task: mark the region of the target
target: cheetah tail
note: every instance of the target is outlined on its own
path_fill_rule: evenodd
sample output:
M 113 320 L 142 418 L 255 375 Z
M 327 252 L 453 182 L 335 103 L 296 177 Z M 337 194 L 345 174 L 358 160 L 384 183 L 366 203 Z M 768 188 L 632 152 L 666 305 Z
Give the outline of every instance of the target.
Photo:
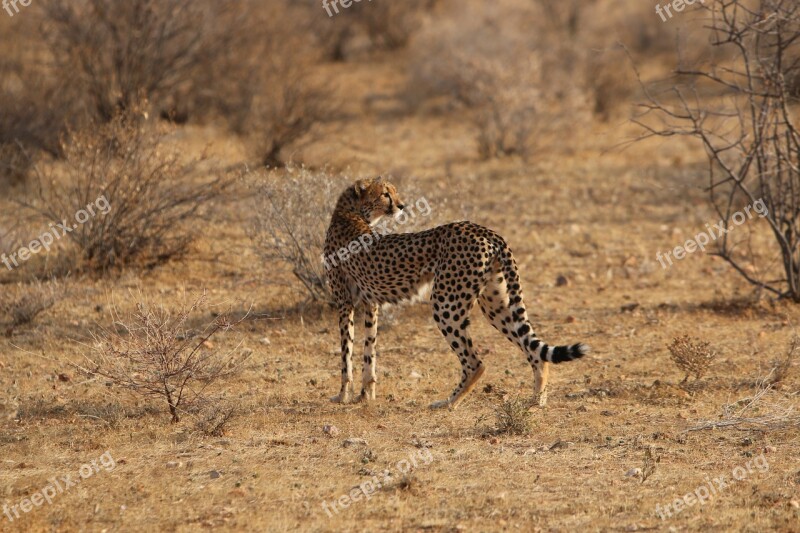
M 582 357 L 590 352 L 590 348 L 588 345 L 581 343 L 565 346 L 557 346 L 549 347 L 544 355 L 543 359 L 554 364 L 571 361 Z

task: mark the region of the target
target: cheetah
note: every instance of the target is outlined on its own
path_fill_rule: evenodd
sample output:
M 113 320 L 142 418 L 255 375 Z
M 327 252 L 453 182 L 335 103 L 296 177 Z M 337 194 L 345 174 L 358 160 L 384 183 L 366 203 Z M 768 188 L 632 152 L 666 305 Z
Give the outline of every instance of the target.
M 371 227 L 383 216 L 396 217 L 406 208 L 392 184 L 384 178 L 358 180 L 340 195 L 327 231 L 324 248 L 327 281 L 337 308 L 341 343 L 341 390 L 331 401 L 343 403 L 375 400 L 377 378 L 376 371 L 376 344 L 379 304 L 399 302 L 415 296 L 423 286 L 430 285 L 434 321 L 461 363 L 461 380 L 447 399 L 431 404 L 431 408 L 456 408 L 475 386 L 485 369 L 470 336 L 470 313 L 477 302 L 483 314 L 493 326 L 522 350 L 534 372 L 534 404 L 546 406 L 549 363 L 556 364 L 580 358 L 589 353 L 589 346 L 580 343 L 567 346 L 548 346 L 537 337 L 529 321 L 523 299 L 518 270 L 510 249 L 503 238 L 492 230 L 467 221 L 446 224 L 422 232 L 390 234 L 378 238 Z M 354 311 L 363 306 L 365 333 L 361 394 L 356 398 L 353 388 Z

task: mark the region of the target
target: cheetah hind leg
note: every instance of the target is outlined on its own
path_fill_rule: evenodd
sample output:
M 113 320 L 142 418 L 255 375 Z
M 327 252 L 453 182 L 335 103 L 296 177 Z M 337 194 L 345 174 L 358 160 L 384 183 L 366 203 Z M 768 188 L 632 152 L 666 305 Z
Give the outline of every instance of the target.
M 434 314 L 434 318 L 440 330 L 458 357 L 462 367 L 462 373 L 461 380 L 448 399 L 435 402 L 429 406 L 432 410 L 448 407 L 454 410 L 476 385 L 485 370 L 485 366 L 478 357 L 469 334 L 469 315 L 475 301 L 461 302 L 462 307 L 450 302 L 442 303 L 439 310 Z

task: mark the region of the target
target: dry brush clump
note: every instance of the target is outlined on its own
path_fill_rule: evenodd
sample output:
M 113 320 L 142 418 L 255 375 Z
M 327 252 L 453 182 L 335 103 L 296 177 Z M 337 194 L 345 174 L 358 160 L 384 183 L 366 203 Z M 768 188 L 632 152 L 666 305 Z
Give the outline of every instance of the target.
M 76 226 L 65 235 L 80 251 L 82 262 L 80 269 L 100 272 L 127 265 L 153 266 L 185 253 L 211 214 L 214 203 L 236 182 L 236 176 L 226 172 L 212 177 L 203 167 L 205 157 L 187 158 L 169 144 L 170 127 L 163 124 L 152 124 L 147 121 L 146 103 L 116 115 L 109 123 L 101 123 L 73 132 L 62 140 L 63 162 L 49 166 L 35 165 L 35 192 L 17 203 L 37 222 L 72 221 L 77 213 L 102 197 L 109 208 Z
M 516 398 L 504 398 L 499 405 L 494 407 L 495 417 L 496 432 L 501 434 L 518 435 L 525 435 L 531 432 L 532 421 L 531 402 L 528 400 Z
M 75 120 L 80 111 L 71 101 L 73 95 L 62 79 L 52 73 L 48 63 L 42 59 L 43 53 L 41 41 L 31 36 L 36 34 L 37 28 L 33 17 L 17 17 L 12 19 L 0 19 L 0 187 L 9 187 L 25 184 L 31 167 L 40 154 L 59 156 L 59 136 L 64 132 L 67 125 Z
M 328 2 L 328 11 L 316 0 L 305 0 L 302 5 L 308 10 L 303 16 L 310 21 L 310 29 L 315 36 L 324 58 L 335 61 L 346 60 L 348 48 L 353 40 L 362 35 L 367 38 L 373 49 L 391 50 L 405 47 L 414 33 L 419 29 L 425 16 L 439 5 L 441 0 L 405 0 L 401 2 L 370 2 L 352 3 L 346 10 L 337 4 L 338 15 L 333 6 L 333 2 Z
M 683 382 L 687 381 L 690 374 L 695 376 L 698 380 L 704 376 L 716 357 L 716 351 L 712 349 L 711 343 L 697 339 L 690 338 L 687 334 L 680 337 L 676 337 L 668 347 L 670 352 L 671 358 L 678 368 L 686 374 Z
M 462 8 L 428 24 L 412 41 L 409 83 L 407 92 L 414 105 L 436 97 L 445 97 L 451 103 L 464 108 L 473 117 L 480 156 L 487 158 L 514 155 L 528 156 L 547 144 L 549 136 L 586 115 L 587 106 L 569 66 L 571 62 L 564 55 L 570 51 L 555 42 L 540 37 L 545 35 L 543 20 L 536 17 L 532 6 L 503 1 L 500 6 L 467 3 Z M 534 32 L 537 38 L 532 38 L 528 22 L 542 28 L 542 32 Z
M 741 276 L 759 290 L 800 303 L 800 160 L 800 121 L 796 112 L 797 100 L 793 83 L 800 73 L 800 4 L 785 0 L 760 0 L 752 2 L 712 0 L 697 8 L 707 10 L 712 57 L 709 63 L 683 62 L 676 72 L 680 81 L 668 91 L 659 93 L 645 85 L 646 99 L 637 121 L 645 130 L 644 137 L 687 137 L 702 147 L 708 160 L 707 187 L 710 203 L 726 228 L 743 223 L 742 209 L 758 206 L 764 223 L 750 222 L 731 234 L 726 233 L 717 240 L 715 254 L 722 258 Z
M 80 90 L 86 108 L 101 120 L 112 120 L 118 112 L 136 104 L 143 95 L 158 105 L 165 105 L 185 95 L 214 90 L 214 85 L 203 87 L 198 84 L 203 73 L 226 59 L 223 55 L 233 42 L 236 28 L 227 5 L 204 0 L 141 0 L 126 2 L 111 0 L 77 0 L 70 2 L 43 0 L 39 7 L 43 26 L 42 37 L 49 46 L 55 70 L 73 87 Z
M 209 390 L 218 382 L 236 374 L 247 357 L 247 352 L 237 354 L 235 349 L 223 351 L 210 341 L 219 334 L 227 332 L 240 323 L 242 319 L 235 322 L 225 315 L 220 315 L 211 322 L 197 328 L 190 327 L 189 320 L 196 314 L 207 309 L 207 296 L 203 294 L 190 304 L 183 304 L 176 309 L 140 302 L 136 303 L 135 311 L 123 317 L 115 307 L 112 311 L 113 326 L 93 335 L 94 343 L 92 352 L 86 356 L 86 364 L 78 368 L 90 375 L 106 379 L 108 385 L 126 389 L 137 395 L 155 397 L 165 401 L 173 423 L 179 422 L 182 414 L 191 409 L 209 408 L 212 402 Z M 205 420 L 210 426 L 202 426 L 211 431 L 220 430 L 235 412 L 234 411 L 214 412 Z
M 800 428 L 800 415 L 798 411 L 797 394 L 782 394 L 776 390 L 770 382 L 771 376 L 766 376 L 757 381 L 752 395 L 741 399 L 731 404 L 727 404 L 722 407 L 722 411 L 716 420 L 702 421 L 696 425 L 689 428 L 685 431 L 696 431 L 710 429 L 736 429 L 745 430 L 750 429 L 765 432 Z
M 16 328 L 32 323 L 40 314 L 51 308 L 66 296 L 66 285 L 62 282 L 55 280 L 43 281 L 35 279 L 28 283 L 19 283 L 11 285 L 0 286 L 0 314 L 7 316 L 9 320 L 6 330 L 6 335 L 11 336 Z
M 332 299 L 325 280 L 325 271 L 322 260 L 325 235 L 335 205 L 341 192 L 355 181 L 345 176 L 291 165 L 283 169 L 256 172 L 253 177 L 256 196 L 255 216 L 249 233 L 258 255 L 268 264 L 278 261 L 288 265 L 294 277 L 300 282 L 311 299 L 326 302 Z

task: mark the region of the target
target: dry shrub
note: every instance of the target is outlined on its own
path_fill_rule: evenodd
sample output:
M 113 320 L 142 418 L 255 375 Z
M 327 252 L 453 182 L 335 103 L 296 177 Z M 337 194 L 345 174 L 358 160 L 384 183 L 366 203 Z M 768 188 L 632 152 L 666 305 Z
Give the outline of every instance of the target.
M 411 36 L 421 25 L 421 20 L 425 13 L 434 8 L 439 0 L 405 0 L 401 2 L 392 1 L 371 3 L 365 2 L 357 6 L 355 14 L 371 39 L 374 45 L 387 49 L 398 49 L 406 46 Z
M 235 29 L 226 6 L 221 3 L 203 0 L 140 0 L 129 2 L 119 2 L 115 0 L 77 0 L 69 2 L 46 0 L 41 3 L 44 26 L 43 37 L 49 45 L 58 72 L 83 93 L 87 107 L 101 120 L 112 120 L 120 110 L 135 105 L 143 94 L 158 104 L 185 93 L 204 89 L 194 85 L 203 71 L 212 68 L 231 44 Z
M 338 107 L 329 83 L 316 74 L 313 68 L 320 60 L 320 53 L 314 46 L 312 37 L 301 23 L 295 22 L 302 12 L 287 4 L 277 3 L 262 6 L 250 1 L 250 19 L 247 26 L 253 29 L 248 33 L 246 29 L 241 45 L 247 52 L 232 69 L 218 74 L 232 84 L 225 93 L 229 95 L 227 104 L 222 106 L 231 129 L 249 140 L 261 161 L 268 166 L 281 166 L 284 162 L 280 152 L 287 146 L 299 140 L 311 131 L 314 125 L 328 118 Z
M 236 374 L 247 357 L 246 352 L 236 356 L 233 351 L 222 353 L 209 341 L 221 332 L 227 332 L 242 321 L 233 322 L 226 316 L 222 315 L 198 329 L 193 328 L 188 324 L 190 316 L 207 309 L 207 299 L 205 293 L 189 305 L 183 304 L 175 310 L 138 301 L 135 311 L 124 317 L 116 309 L 112 309 L 113 328 L 94 335 L 95 349 L 87 356 L 87 368 L 80 368 L 91 375 L 105 378 L 113 386 L 124 388 L 138 395 L 158 397 L 166 402 L 173 423 L 179 422 L 181 414 L 190 408 L 208 407 L 210 399 L 208 389 L 218 381 Z
M 496 420 L 496 432 L 501 434 L 520 435 L 525 435 L 531 432 L 532 416 L 530 401 L 515 397 L 513 398 L 504 399 L 498 406 L 494 407 Z
M 777 392 L 770 382 L 770 375 L 757 381 L 752 395 L 741 399 L 731 404 L 724 405 L 721 413 L 717 419 L 704 421 L 686 430 L 689 431 L 726 428 L 737 429 L 754 429 L 764 432 L 800 428 L 800 415 L 797 409 L 796 394 L 782 394 Z
M 322 261 L 325 234 L 338 197 L 345 188 L 353 183 L 353 179 L 323 171 L 316 171 L 300 166 L 289 166 L 284 169 L 256 173 L 256 205 L 254 211 L 256 215 L 250 230 L 250 236 L 258 253 L 267 265 L 277 260 L 288 265 L 311 299 L 321 301 L 331 301 L 331 296 L 325 280 L 325 273 Z
M 420 27 L 425 16 L 439 4 L 441 0 L 412 0 L 381 2 L 369 2 L 365 0 L 360 3 L 353 3 L 347 10 L 338 5 L 339 11 L 337 15 L 329 1 L 331 17 L 317 0 L 305 0 L 303 6 L 308 10 L 303 16 L 310 21 L 310 30 L 315 36 L 324 58 L 334 61 L 346 60 L 348 46 L 355 37 L 361 35 L 368 37 L 373 48 L 393 50 L 405 47 L 413 34 Z
M 37 29 L 34 23 L 34 17 L 15 17 L 12 22 L 6 17 L 0 20 L 0 186 L 13 186 L 25 183 L 32 165 L 41 152 L 55 156 L 59 154 L 59 135 L 63 133 L 67 123 L 75 119 L 79 111 L 70 103 L 70 93 L 61 80 L 50 71 L 46 62 L 42 60 L 41 43 L 34 37 Z
M 33 216 L 44 222 L 50 221 L 73 220 L 76 213 L 103 197 L 109 206 L 106 213 L 98 213 L 65 235 L 80 249 L 84 270 L 102 271 L 135 263 L 151 267 L 183 254 L 201 230 L 201 223 L 208 215 L 213 203 L 235 182 L 235 176 L 228 174 L 210 178 L 201 172 L 202 157 L 186 161 L 176 149 L 167 145 L 170 128 L 163 124 L 153 125 L 146 122 L 145 104 L 135 105 L 127 112 L 117 114 L 109 123 L 99 124 L 75 132 L 63 141 L 64 164 L 53 168 L 36 167 L 37 191 L 31 198 L 18 202 Z
M 194 426 L 196 431 L 205 436 L 218 437 L 224 436 L 231 421 L 235 419 L 239 414 L 239 408 L 235 403 L 218 400 L 204 407 L 200 412 Z
M 645 449 L 641 471 L 642 471 L 641 482 L 643 483 L 654 474 L 657 468 L 657 464 L 660 463 L 661 457 L 653 452 L 653 448 L 649 446 Z
M 326 282 L 323 254 L 325 236 L 337 201 L 341 193 L 357 179 L 344 174 L 336 174 L 323 170 L 313 170 L 302 166 L 290 165 L 285 168 L 259 171 L 251 175 L 256 199 L 254 209 L 255 216 L 248 232 L 258 254 L 268 266 L 276 261 L 289 266 L 292 274 L 302 285 L 307 296 L 314 301 L 328 302 L 332 301 Z M 409 217 L 404 224 L 388 224 L 387 229 L 393 232 L 419 231 L 421 227 L 428 226 L 443 219 L 447 202 L 430 200 L 406 179 L 390 177 L 386 178 L 397 186 L 401 197 L 407 205 L 416 204 L 414 210 L 408 209 Z M 281 273 L 270 268 L 268 283 L 280 283 Z
M 65 297 L 66 287 L 63 283 L 53 280 L 44 282 L 36 279 L 28 283 L 20 283 L 4 286 L 0 290 L 0 313 L 7 316 L 10 320 L 6 330 L 6 335 L 11 336 L 15 328 L 32 323 L 38 315 L 54 306 L 59 301 Z
M 499 6 L 468 2 L 445 19 L 433 21 L 412 41 L 410 79 L 407 92 L 412 105 L 436 96 L 446 96 L 455 104 L 471 110 L 477 127 L 480 154 L 486 158 L 518 154 L 525 156 L 544 146 L 548 135 L 561 130 L 567 123 L 577 121 L 586 107 L 570 66 L 569 50 L 544 38 L 546 26 L 545 21 L 531 5 L 521 5 L 505 0 Z M 531 31 L 531 24 L 543 31 Z
M 772 361 L 770 371 L 766 379 L 766 383 L 777 389 L 781 388 L 788 380 L 792 371 L 795 360 L 797 349 L 800 344 L 800 337 L 794 335 L 791 340 L 786 354 L 783 359 Z
M 686 374 L 684 382 L 688 380 L 690 374 L 694 375 L 695 379 L 699 379 L 706 373 L 716 356 L 716 351 L 712 349 L 710 343 L 685 336 L 675 338 L 668 347 L 673 361 L 680 370 Z

